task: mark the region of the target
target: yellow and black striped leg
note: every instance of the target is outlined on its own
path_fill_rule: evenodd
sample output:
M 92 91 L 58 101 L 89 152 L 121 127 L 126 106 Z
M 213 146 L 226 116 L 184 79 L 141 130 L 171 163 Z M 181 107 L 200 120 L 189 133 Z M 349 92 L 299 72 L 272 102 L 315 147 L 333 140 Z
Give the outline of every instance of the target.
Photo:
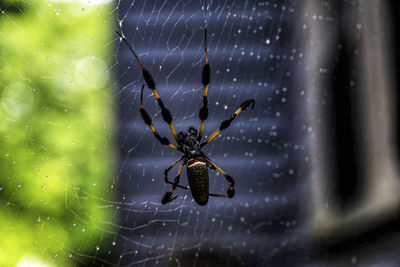
M 236 117 L 239 114 L 246 109 L 251 105 L 252 110 L 254 108 L 255 100 L 253 99 L 248 99 L 242 103 L 240 107 L 229 119 L 225 120 L 221 123 L 219 128 L 209 137 L 203 142 L 201 143 L 201 147 L 205 146 L 208 143 L 212 140 L 222 131 L 229 127 L 231 123 Z
M 161 108 L 161 113 L 164 120 L 169 126 L 172 133 L 177 143 L 179 144 L 180 142 L 175 129 L 172 122 L 173 118 L 170 111 L 166 108 L 157 91 L 155 87 L 154 81 L 152 77 L 149 72 L 145 69 L 143 69 L 143 76 L 147 85 L 153 92 L 154 96 L 155 96 L 160 108 Z
M 170 147 L 177 150 L 181 150 L 177 146 L 171 143 L 170 142 L 167 137 L 161 137 L 157 132 L 152 124 L 152 122 L 151 118 L 148 114 L 143 107 L 143 89 L 145 85 L 143 84 L 141 89 L 140 108 L 140 113 L 145 123 L 149 126 L 155 137 L 160 143 L 164 145 L 168 145 Z
M 206 118 L 207 120 L 208 114 L 208 101 L 207 99 L 208 85 L 210 82 L 210 67 L 208 62 L 207 47 L 207 42 L 206 44 L 207 36 L 207 29 L 205 29 L 204 43 L 205 51 L 205 64 L 203 67 L 202 75 L 203 93 L 203 105 L 199 112 L 199 117 L 201 121 L 199 134 L 197 138 L 200 141 L 202 137 L 204 130 L 204 126 Z
M 125 36 L 117 31 L 115 32 L 120 36 L 131 51 L 136 59 L 139 65 L 142 70 L 142 74 L 145 81 L 149 89 L 151 89 L 153 93 L 156 98 L 159 105 L 161 109 L 162 116 L 165 122 L 167 122 L 175 139 L 178 144 L 180 143 L 175 129 L 172 123 L 172 116 L 170 112 L 165 106 L 160 97 L 156 89 L 156 85 L 154 80 L 153 78 L 147 69 L 145 69 L 142 63 L 137 55 L 129 43 Z
M 172 196 L 174 191 L 178 185 L 179 183 L 180 176 L 184 165 L 186 164 L 184 163 L 182 163 L 179 169 L 177 176 L 175 177 L 174 182 L 171 189 L 167 192 L 165 194 L 163 198 L 162 199 L 162 204 L 165 204 L 172 201 L 178 197 L 176 196 Z
M 173 185 L 174 183 L 170 181 L 169 182 L 168 176 L 168 172 L 181 161 L 185 158 L 184 157 L 183 155 L 181 158 L 177 160 L 173 163 L 166 169 L 165 170 L 164 172 L 165 176 L 165 183 L 167 183 Z M 183 189 L 188 189 L 188 187 L 184 186 L 182 186 L 178 184 L 177 187 L 179 187 Z
M 235 189 L 234 188 L 235 182 L 233 178 L 229 175 L 226 173 L 210 160 L 211 159 L 206 158 L 206 161 L 215 169 L 223 175 L 230 184 L 230 185 L 227 191 L 227 194 L 223 195 L 224 194 L 214 194 L 210 193 L 209 195 L 211 196 L 218 197 L 226 197 L 231 198 L 233 197 L 235 193 Z

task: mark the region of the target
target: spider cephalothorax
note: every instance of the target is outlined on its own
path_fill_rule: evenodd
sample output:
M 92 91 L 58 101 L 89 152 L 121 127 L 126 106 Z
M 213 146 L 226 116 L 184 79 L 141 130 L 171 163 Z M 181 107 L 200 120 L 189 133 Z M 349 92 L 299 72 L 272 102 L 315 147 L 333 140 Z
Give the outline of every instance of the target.
M 157 91 L 155 82 L 149 71 L 145 69 L 139 58 L 127 40 L 121 33 L 117 33 L 130 49 L 140 66 L 144 80 L 148 87 L 153 93 L 161 109 L 161 113 L 164 120 L 168 124 L 178 145 L 173 144 L 165 137 L 160 136 L 152 124 L 151 118 L 145 110 L 143 106 L 143 95 L 144 83 L 141 89 L 140 108 L 141 115 L 145 123 L 149 126 L 155 137 L 160 143 L 182 152 L 183 156 L 177 160 L 169 167 L 165 171 L 165 183 L 172 184 L 172 188 L 166 193 L 162 199 L 162 203 L 165 204 L 175 199 L 177 196 L 173 197 L 173 193 L 177 187 L 188 189 L 188 188 L 179 184 L 180 175 L 185 164 L 187 167 L 187 173 L 189 184 L 194 200 L 200 205 L 205 205 L 208 201 L 209 196 L 232 198 L 235 194 L 233 178 L 222 170 L 209 159 L 201 150 L 202 148 L 217 136 L 222 131 L 228 128 L 237 115 L 249 107 L 254 108 L 255 99 L 249 99 L 243 102 L 237 110 L 233 113 L 229 119 L 223 121 L 217 130 L 206 139 L 201 142 L 204 130 L 204 123 L 208 116 L 208 101 L 207 99 L 208 85 L 210 81 L 210 67 L 208 62 L 207 49 L 207 30 L 205 30 L 204 42 L 205 50 L 205 64 L 202 72 L 203 94 L 203 105 L 199 112 L 199 117 L 201 121 L 199 133 L 194 127 L 190 127 L 186 133 L 182 132 L 176 133 L 175 129 L 172 123 L 173 118 L 170 112 L 165 106 Z M 215 194 L 209 193 L 209 180 L 207 168 L 215 169 L 222 174 L 230 184 L 226 194 Z M 173 182 L 169 181 L 168 176 L 168 172 L 181 161 L 181 163 L 178 173 Z
M 194 127 L 190 127 L 186 133 L 180 132 L 179 132 L 178 136 L 179 140 L 179 144 L 182 148 L 182 152 L 183 152 L 185 157 L 188 159 L 196 157 L 203 156 L 203 154 L 200 149 L 201 149 L 201 145 L 199 140 L 197 138 L 197 131 Z

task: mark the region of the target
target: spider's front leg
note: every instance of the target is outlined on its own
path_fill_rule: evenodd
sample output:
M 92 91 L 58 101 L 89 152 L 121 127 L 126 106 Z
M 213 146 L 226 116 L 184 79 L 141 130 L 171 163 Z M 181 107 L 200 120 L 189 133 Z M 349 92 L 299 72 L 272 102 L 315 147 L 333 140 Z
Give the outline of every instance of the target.
M 212 140 L 222 131 L 229 127 L 231 123 L 236 117 L 238 115 L 243 111 L 246 110 L 251 104 L 251 109 L 253 109 L 255 104 L 255 100 L 253 99 L 248 99 L 241 104 L 238 110 L 237 109 L 235 113 L 233 113 L 229 119 L 225 120 L 221 123 L 219 128 L 209 137 L 203 142 L 201 143 L 201 147 L 205 146 L 208 143 Z
M 140 108 L 140 113 L 144 122 L 149 126 L 155 137 L 161 144 L 166 145 L 177 150 L 181 150 L 177 146 L 171 143 L 170 142 L 167 137 L 161 137 L 158 133 L 155 128 L 152 124 L 152 122 L 151 118 L 146 111 L 143 106 L 143 90 L 145 85 L 143 84 L 141 89 Z
M 186 163 L 182 163 L 179 169 L 177 176 L 175 177 L 174 182 L 172 187 L 169 191 L 165 193 L 164 197 L 162 199 L 162 204 L 165 204 L 172 201 L 177 198 L 177 196 L 173 196 L 173 193 L 177 186 L 178 186 L 180 177 L 183 167 L 185 164 Z
M 203 105 L 199 112 L 199 117 L 201 121 L 199 134 L 197 138 L 200 141 L 202 137 L 204 131 L 204 127 L 205 121 L 208 117 L 208 101 L 207 97 L 208 89 L 208 85 L 210 82 L 210 68 L 208 60 L 207 47 L 207 29 L 205 29 L 204 43 L 205 51 L 205 63 L 203 67 L 202 74 L 203 94 Z
M 157 91 L 155 82 L 152 76 L 148 70 L 146 69 L 133 49 L 129 42 L 123 34 L 116 31 L 116 32 L 122 39 L 128 47 L 136 59 L 142 71 L 142 75 L 144 80 L 148 87 L 153 93 L 161 109 L 161 113 L 164 120 L 168 124 L 173 135 L 175 139 L 178 144 L 180 142 L 175 129 L 172 123 L 172 119 L 173 119 L 170 111 L 166 108 Z

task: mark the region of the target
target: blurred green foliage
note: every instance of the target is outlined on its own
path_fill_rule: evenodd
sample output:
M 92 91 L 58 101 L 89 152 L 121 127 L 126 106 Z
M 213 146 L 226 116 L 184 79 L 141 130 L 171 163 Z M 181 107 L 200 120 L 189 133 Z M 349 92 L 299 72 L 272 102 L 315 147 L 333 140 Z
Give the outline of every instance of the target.
M 114 25 L 110 5 L 88 5 L 83 1 L 2 1 L 0 16 L 0 266 L 23 266 L 22 262 L 48 266 L 71 266 L 79 262 L 79 257 L 93 257 L 98 253 L 105 253 L 102 247 L 104 236 L 115 218 L 106 204 L 113 198 L 113 177 L 115 172 L 114 129 L 112 78 L 109 59 L 113 48 L 110 44 Z

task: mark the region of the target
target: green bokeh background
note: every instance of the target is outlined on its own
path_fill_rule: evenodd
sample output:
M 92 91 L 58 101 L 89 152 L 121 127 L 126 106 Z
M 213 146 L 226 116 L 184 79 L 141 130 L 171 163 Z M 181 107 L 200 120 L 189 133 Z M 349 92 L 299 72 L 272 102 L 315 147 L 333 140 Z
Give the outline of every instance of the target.
M 0 1 L 0 28 L 0 266 L 23 266 L 28 263 L 45 266 L 73 266 L 108 250 L 111 245 L 103 246 L 109 241 L 105 235 L 113 224 L 115 208 L 109 207 L 114 195 L 114 180 L 116 156 L 114 149 L 114 101 L 112 63 L 114 22 L 111 3 L 99 5 L 88 4 L 78 1 Z

